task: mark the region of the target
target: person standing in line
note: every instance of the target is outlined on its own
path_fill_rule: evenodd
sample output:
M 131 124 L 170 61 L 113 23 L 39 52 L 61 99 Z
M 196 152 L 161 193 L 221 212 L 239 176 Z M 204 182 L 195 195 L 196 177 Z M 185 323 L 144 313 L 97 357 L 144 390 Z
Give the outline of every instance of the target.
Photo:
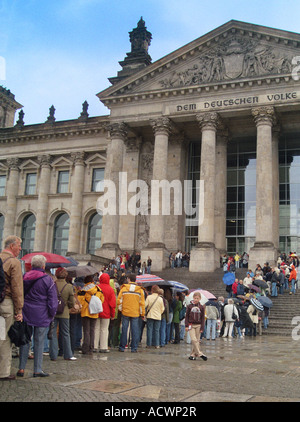
M 82 325 L 83 333 L 82 354 L 87 354 L 91 355 L 94 349 L 95 329 L 97 319 L 99 314 L 90 314 L 89 309 L 89 303 L 93 295 L 96 295 L 101 301 L 103 306 L 104 296 L 101 289 L 99 285 L 95 285 L 94 281 L 92 276 L 86 276 L 84 279 L 84 285 L 77 295 L 80 302 L 82 306 L 81 311 Z
M 219 311 L 216 305 L 210 301 L 206 303 L 206 317 L 207 315 L 206 324 L 207 324 L 206 331 L 206 340 L 215 340 L 216 338 L 216 332 L 217 320 L 220 316 Z
M 196 357 L 199 357 L 205 361 L 207 360 L 207 358 L 200 349 L 200 333 L 203 333 L 205 324 L 205 307 L 200 304 L 201 296 L 200 292 L 194 292 L 193 299 L 187 308 L 185 320 L 185 327 L 186 331 L 189 331 L 192 345 L 192 349 L 189 358 L 191 360 L 196 360 Z
M 99 285 L 104 296 L 103 308 L 103 312 L 99 313 L 99 317 L 96 321 L 95 334 L 95 342 L 94 349 L 97 350 L 99 346 L 99 353 L 109 353 L 108 345 L 109 329 L 110 321 L 114 320 L 115 316 L 116 300 L 116 296 L 114 291 L 110 284 L 110 277 L 108 273 L 103 273 L 99 279 Z
M 151 294 L 148 295 L 145 302 L 146 315 L 147 319 L 147 347 L 156 346 L 154 347 L 158 349 L 160 346 L 160 338 L 159 338 L 161 322 L 162 315 L 164 311 L 164 303 L 162 298 L 159 294 L 160 288 L 156 285 L 151 286 Z
M 180 319 L 179 315 L 181 308 L 182 310 L 183 304 L 181 298 L 181 294 L 180 292 L 176 292 L 175 297 L 175 301 L 173 311 L 173 315 L 172 326 L 174 327 L 175 333 L 175 339 L 170 342 L 173 344 L 179 344 L 180 342 Z M 173 328 L 170 329 L 173 331 Z
M 4 241 L 4 248 L 0 255 L 2 262 L 5 280 L 5 295 L 4 299 L 0 304 L 0 315 L 5 321 L 5 326 L 6 336 L 4 340 L 0 340 L 0 380 L 14 380 L 16 376 L 11 374 L 12 352 L 12 344 L 7 334 L 14 321 L 22 321 L 23 319 L 22 309 L 24 304 L 22 267 L 20 262 L 17 258 L 21 250 L 21 244 L 22 240 L 18 237 L 13 235 L 7 237 Z
M 233 299 L 228 299 L 228 303 L 224 308 L 225 322 L 225 326 L 223 338 L 227 337 L 228 335 L 231 339 L 233 337 L 232 334 L 234 326 L 235 321 L 236 320 L 232 318 L 233 312 L 236 317 L 236 319 L 239 319 L 239 315 L 234 303 Z
M 131 352 L 137 352 L 138 344 L 139 344 L 141 331 L 140 324 L 140 318 L 144 319 L 145 315 L 145 295 L 142 287 L 136 284 L 136 274 L 129 274 L 127 278 L 127 283 L 121 286 L 117 301 L 118 310 L 122 313 L 122 324 L 120 341 L 119 346 L 119 351 L 124 353 L 127 342 L 127 334 L 129 325 L 130 323 L 131 337 Z
M 58 326 L 59 328 L 59 332 L 61 336 L 62 340 L 64 360 L 74 361 L 78 359 L 73 356 L 71 345 L 70 330 L 70 315 L 69 310 L 74 307 L 75 303 L 74 291 L 72 285 L 66 281 L 68 274 L 66 268 L 58 267 L 55 273 L 56 278 L 57 294 L 60 293 L 63 300 L 65 304 L 63 312 L 55 315 L 53 329 L 53 336 L 50 342 L 49 354 L 52 361 L 56 361 L 58 354 L 58 337 L 56 334 Z
M 24 275 L 24 297 L 23 318 L 29 326 L 33 326 L 34 362 L 34 366 L 33 377 L 45 377 L 50 375 L 42 370 L 44 344 L 45 338 L 49 330 L 49 327 L 55 316 L 58 304 L 57 292 L 53 278 L 45 273 L 46 259 L 43 255 L 34 255 L 31 261 L 31 270 Z M 30 343 L 20 346 L 20 353 L 19 370 L 16 375 L 23 378 L 29 353 Z

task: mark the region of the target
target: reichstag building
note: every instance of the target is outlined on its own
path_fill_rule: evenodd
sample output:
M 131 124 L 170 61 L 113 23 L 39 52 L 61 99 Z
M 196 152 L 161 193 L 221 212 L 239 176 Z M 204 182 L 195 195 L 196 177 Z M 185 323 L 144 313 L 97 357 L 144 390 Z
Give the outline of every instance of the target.
M 232 20 L 160 59 L 153 63 L 149 53 L 152 37 L 142 18 L 128 35 L 131 49 L 120 63 L 120 71 L 109 79 L 108 88 L 96 95 L 109 111 L 106 116 L 89 117 L 87 102 L 83 103 L 81 115 L 66 121 L 56 121 L 54 107 L 50 107 L 47 121 L 26 126 L 22 107 L 9 90 L 0 86 L 0 239 L 14 233 L 23 239 L 23 253 L 45 250 L 65 255 L 69 253 L 81 262 L 100 262 L 103 258 L 110 259 L 122 252 L 141 251 L 142 261 L 151 256 L 153 272 L 169 266 L 168 258 L 171 251 L 190 251 L 190 271 L 212 271 L 219 266 L 220 255 L 247 252 L 251 269 L 258 263 L 275 262 L 279 252 L 300 251 L 300 34 Z M 166 183 L 156 191 L 153 181 Z M 109 180 L 114 188 L 106 185 Z

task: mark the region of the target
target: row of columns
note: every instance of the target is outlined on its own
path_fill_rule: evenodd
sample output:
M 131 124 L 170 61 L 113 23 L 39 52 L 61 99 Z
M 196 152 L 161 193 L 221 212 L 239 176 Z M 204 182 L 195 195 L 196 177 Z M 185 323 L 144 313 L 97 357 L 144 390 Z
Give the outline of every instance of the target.
M 197 119 L 201 132 L 201 149 L 200 178 L 203 200 L 198 229 L 198 243 L 191 253 L 190 271 L 212 271 L 219 266 L 220 253 L 226 252 L 226 227 L 227 149 L 228 133 L 217 112 L 197 114 Z M 256 242 L 250 252 L 250 264 L 267 261 L 271 263 L 275 261 L 277 253 L 279 233 L 278 144 L 278 130 L 273 130 L 275 122 L 275 113 L 273 107 L 260 107 L 252 109 L 252 114 L 257 128 L 256 193 Z M 152 180 L 167 180 L 168 164 L 168 153 L 169 137 L 172 131 L 171 121 L 165 116 L 151 122 L 155 137 L 154 146 L 153 174 Z M 165 245 L 165 231 L 166 217 L 161 215 L 150 215 L 150 221 L 149 244 L 142 253 L 142 260 L 151 255 L 154 270 L 159 270 L 167 266 L 168 254 Z M 115 181 L 118 187 L 117 173 L 123 170 L 122 154 L 127 133 L 122 126 L 118 124 L 111 128 L 111 142 L 109 151 L 105 178 Z M 103 221 L 102 246 L 100 253 L 111 257 L 120 252 L 119 243 L 119 215 L 105 217 Z
M 71 204 L 68 252 L 80 253 L 80 240 L 82 217 L 82 213 L 84 182 L 84 174 L 85 168 L 83 152 L 76 152 L 71 155 L 74 165 L 74 170 L 72 178 L 72 184 L 73 188 Z M 43 251 L 47 250 L 47 230 L 49 214 L 48 206 L 49 204 L 50 182 L 51 178 L 51 155 L 43 155 L 38 157 L 38 161 L 40 165 L 40 169 L 38 187 L 38 195 L 36 215 L 36 221 L 34 251 Z M 16 158 L 11 158 L 6 161 L 9 168 L 6 190 L 7 199 L 5 216 L 3 234 L 3 239 L 12 234 L 16 234 L 16 222 L 17 200 L 19 181 L 19 160 Z

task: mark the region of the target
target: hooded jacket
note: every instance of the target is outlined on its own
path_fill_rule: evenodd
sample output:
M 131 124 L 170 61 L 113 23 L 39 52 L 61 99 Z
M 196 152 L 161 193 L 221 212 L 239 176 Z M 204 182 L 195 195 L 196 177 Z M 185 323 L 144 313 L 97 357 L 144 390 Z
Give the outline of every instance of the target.
M 145 313 L 145 296 L 144 291 L 142 287 L 133 282 L 131 282 L 122 285 L 119 293 L 117 302 L 119 311 L 121 311 L 123 316 L 132 317 L 140 317 L 140 316 L 144 317 Z
M 24 283 L 24 296 L 23 317 L 29 326 L 44 327 L 49 326 L 55 316 L 58 304 L 57 292 L 53 278 L 45 273 L 44 269 L 34 268 L 23 276 Z
M 103 306 L 104 304 L 104 296 L 102 292 L 100 287 L 95 285 L 93 282 L 89 282 L 91 283 L 86 283 L 82 289 L 78 292 L 77 296 L 82 306 L 81 313 L 81 317 L 87 317 L 97 319 L 99 314 L 90 314 L 89 311 L 89 303 L 91 299 L 92 296 L 95 295 L 100 298 Z
M 103 293 L 104 297 L 103 308 L 103 312 L 99 313 L 99 317 L 105 319 L 114 319 L 115 315 L 116 301 L 116 296 L 113 288 L 111 287 L 110 282 L 110 278 L 109 274 L 105 273 L 104 273 L 100 276 L 99 281 L 99 285 Z
M 294 265 L 291 265 L 291 269 L 289 279 L 290 282 L 292 279 L 296 280 L 297 278 L 297 272 Z

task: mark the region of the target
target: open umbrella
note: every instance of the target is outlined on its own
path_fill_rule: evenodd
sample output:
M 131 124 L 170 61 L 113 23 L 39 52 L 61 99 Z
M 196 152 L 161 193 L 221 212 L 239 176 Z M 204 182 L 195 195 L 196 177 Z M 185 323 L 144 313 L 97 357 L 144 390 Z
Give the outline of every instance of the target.
M 141 286 L 146 287 L 154 285 L 167 285 L 167 282 L 163 279 L 155 275 L 151 274 L 146 274 L 142 275 L 138 275 L 136 278 L 136 283 Z
M 43 255 L 46 259 L 47 260 L 46 265 L 51 263 L 52 264 L 59 264 L 59 266 L 62 266 L 62 264 L 70 264 L 70 261 L 65 257 L 57 254 L 45 252 L 35 252 L 24 255 L 21 259 L 25 264 L 25 268 L 27 272 L 31 269 L 31 261 L 34 256 L 39 255 Z
M 257 299 L 253 298 L 251 298 L 250 301 L 252 305 L 260 311 L 263 311 L 264 310 L 263 306 Z
M 254 279 L 254 283 L 253 281 L 254 285 L 255 285 L 263 289 L 267 289 L 269 287 L 266 281 L 260 279 L 256 279 L 255 281 Z
M 216 296 L 215 296 L 210 292 L 206 290 L 199 288 L 195 289 L 193 289 L 189 290 L 189 293 L 196 291 L 196 290 L 200 292 L 202 296 L 203 294 L 208 300 L 212 299 L 216 299 Z
M 234 283 L 235 279 L 235 275 L 233 273 L 229 272 L 227 273 L 225 273 L 223 277 L 223 282 L 227 285 L 232 285 Z
M 46 258 L 48 263 L 67 264 L 68 264 L 71 262 L 65 257 L 57 254 L 45 252 L 34 252 L 25 255 L 21 258 L 25 263 L 26 264 L 31 264 L 31 261 L 34 256 L 38 255 L 42 255 Z
M 265 307 L 271 308 L 273 305 L 273 303 L 271 299 L 265 296 L 260 296 L 256 299 Z
M 175 281 L 167 281 L 169 287 L 170 286 L 173 290 L 178 291 L 182 291 L 189 290 L 187 286 L 179 282 Z
M 251 290 L 253 290 L 257 292 L 261 292 L 260 288 L 259 287 L 252 284 L 248 285 L 248 288 Z
M 46 268 L 51 268 L 66 267 L 77 266 L 79 263 L 75 259 L 71 257 L 63 256 L 65 258 L 70 262 L 66 263 L 55 263 L 47 262 L 46 264 Z
M 201 295 L 200 304 L 203 305 L 207 302 L 208 302 L 208 300 L 205 296 L 201 294 L 201 290 L 195 290 L 191 292 L 187 297 L 187 298 L 189 302 L 193 300 L 193 296 L 195 292 L 199 292 Z
M 93 276 L 94 275 L 98 272 L 99 272 L 98 269 L 90 265 L 86 265 L 82 266 L 79 265 L 77 266 L 66 267 L 67 272 L 70 277 L 85 277 L 89 275 Z

